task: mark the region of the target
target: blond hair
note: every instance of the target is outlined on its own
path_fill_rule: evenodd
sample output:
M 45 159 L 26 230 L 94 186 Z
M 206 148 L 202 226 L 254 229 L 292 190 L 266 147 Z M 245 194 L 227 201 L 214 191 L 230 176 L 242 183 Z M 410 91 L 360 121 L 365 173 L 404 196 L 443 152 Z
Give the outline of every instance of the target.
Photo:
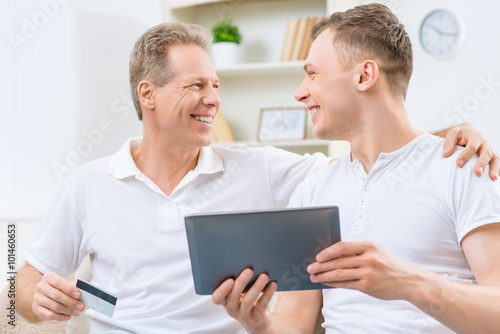
M 139 83 L 143 80 L 149 80 L 154 84 L 161 87 L 169 82 L 175 74 L 174 69 L 168 55 L 168 48 L 175 45 L 196 44 L 208 52 L 211 42 L 211 36 L 208 30 L 198 25 L 178 22 L 172 22 L 168 23 L 163 23 L 153 27 L 146 31 L 136 42 L 130 56 L 129 67 L 129 78 L 132 97 L 138 116 L 139 120 L 142 120 L 142 113 L 137 89 Z
M 404 28 L 397 18 L 386 6 L 379 4 L 369 4 L 355 7 L 344 12 L 337 12 L 315 25 L 312 30 L 310 35 L 313 40 L 325 30 L 330 29 L 335 33 L 333 43 L 336 47 L 337 54 L 347 70 L 352 68 L 355 64 L 367 59 L 373 59 L 385 75 L 393 93 L 406 97 L 407 90 L 413 69 L 413 58 L 411 41 Z

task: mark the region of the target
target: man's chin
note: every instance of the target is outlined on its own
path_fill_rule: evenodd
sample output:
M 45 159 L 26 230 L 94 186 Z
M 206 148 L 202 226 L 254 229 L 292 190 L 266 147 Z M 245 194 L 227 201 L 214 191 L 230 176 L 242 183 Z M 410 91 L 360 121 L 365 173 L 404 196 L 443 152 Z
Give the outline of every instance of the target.
M 210 136 L 209 138 L 201 140 L 200 143 L 200 147 L 204 147 L 208 146 L 212 144 L 212 139 Z
M 339 140 L 344 140 L 346 139 L 341 139 L 337 136 L 331 131 L 327 131 L 323 129 L 315 128 L 313 130 L 313 136 L 317 139 L 328 141 Z
M 313 136 L 317 139 L 324 140 L 328 140 L 327 135 L 323 130 L 316 126 L 316 127 L 313 128 Z

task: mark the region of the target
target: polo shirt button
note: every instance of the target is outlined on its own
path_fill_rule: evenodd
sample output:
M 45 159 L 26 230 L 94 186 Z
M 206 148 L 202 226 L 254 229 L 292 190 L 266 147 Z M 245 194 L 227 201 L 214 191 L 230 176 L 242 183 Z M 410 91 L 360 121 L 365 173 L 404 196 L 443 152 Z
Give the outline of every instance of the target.
M 364 200 L 361 200 L 360 203 L 360 205 L 364 205 Z
M 365 188 L 363 189 L 365 193 L 368 192 L 368 188 Z
M 363 214 L 359 213 L 358 215 L 358 219 L 361 220 L 363 218 Z

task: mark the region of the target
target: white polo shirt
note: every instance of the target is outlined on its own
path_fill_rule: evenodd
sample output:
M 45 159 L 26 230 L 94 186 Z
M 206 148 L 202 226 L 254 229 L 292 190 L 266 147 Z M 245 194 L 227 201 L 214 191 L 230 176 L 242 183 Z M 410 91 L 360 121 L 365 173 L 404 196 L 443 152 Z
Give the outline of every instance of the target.
M 184 224 L 183 215 L 200 212 L 279 208 L 285 207 L 293 191 L 309 172 L 314 172 L 327 165 L 330 160 L 321 154 L 300 156 L 270 147 L 254 148 L 242 146 L 202 148 L 197 167 L 188 173 L 168 197 L 137 168 L 131 156 L 131 148 L 139 146 L 141 138 L 129 140 L 114 156 L 100 159 L 80 167 L 66 181 L 56 197 L 29 250 L 28 262 L 43 273 L 51 271 L 64 277 L 75 271 L 86 254 L 90 254 L 93 274 L 93 283 L 117 296 L 118 300 L 113 318 L 109 318 L 91 309 L 87 311 L 91 333 L 237 333 L 244 332 L 239 323 L 227 315 L 223 307 L 212 304 L 210 296 L 199 296 L 195 294 Z
M 370 240 L 382 246 L 403 260 L 451 279 L 472 284 L 476 282 L 460 245 L 462 238 L 469 232 L 482 225 L 500 222 L 500 191 L 499 182 L 491 182 L 487 169 L 480 178 L 472 174 L 477 157 L 473 159 L 462 168 L 456 167 L 455 160 L 462 149 L 445 159 L 441 157 L 443 139 L 424 133 L 402 148 L 392 153 L 382 153 L 367 176 L 359 160 L 351 161 L 349 152 L 327 168 L 307 178 L 297 189 L 290 201 L 290 206 L 339 205 L 342 241 Z M 354 290 L 342 289 L 328 289 L 323 291 L 325 326 L 327 333 L 451 333 L 453 332 L 406 301 L 383 301 Z M 443 307 L 437 299 L 435 307 Z

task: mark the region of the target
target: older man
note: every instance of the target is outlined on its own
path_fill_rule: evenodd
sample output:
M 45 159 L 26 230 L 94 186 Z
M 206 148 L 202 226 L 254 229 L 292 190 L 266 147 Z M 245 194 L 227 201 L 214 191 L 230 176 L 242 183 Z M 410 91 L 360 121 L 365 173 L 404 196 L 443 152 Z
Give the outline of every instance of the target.
M 305 64 L 306 76 L 295 97 L 311 111 L 315 137 L 348 140 L 351 144 L 351 151 L 329 167 L 307 178 L 297 189 L 290 202 L 290 206 L 339 205 L 342 241 L 323 250 L 307 268 L 312 282 L 320 282 L 337 289 L 281 293 L 274 314 L 270 316 L 265 310 L 269 297 L 276 290 L 276 283 L 271 283 L 259 297 L 268 280 L 264 274 L 242 298 L 242 289 L 248 282 L 249 269 L 235 281 L 228 280 L 213 295 L 214 302 L 225 306 L 229 314 L 240 320 L 250 333 L 310 333 L 323 300 L 326 333 L 500 333 L 500 260 L 500 186 L 485 177 L 474 177 L 471 165 L 459 170 L 451 161 L 438 156 L 444 140 L 419 131 L 412 126 L 405 111 L 404 102 L 412 70 L 412 46 L 404 28 L 386 6 L 371 4 L 336 13 L 314 27 L 312 33 L 314 41 Z
M 82 313 L 84 305 L 79 301 L 80 291 L 62 278 L 75 270 L 85 255 L 89 254 L 92 262 L 93 283 L 116 295 L 119 299 L 112 319 L 90 309 L 87 313 L 92 333 L 126 332 L 143 333 L 230 333 L 244 332 L 239 322 L 226 315 L 223 309 L 212 304 L 209 297 L 197 296 L 194 291 L 183 219 L 184 215 L 196 212 L 225 211 L 284 207 L 298 183 L 308 174 L 327 166 L 329 159 L 319 154 L 300 156 L 269 147 L 253 148 L 242 146 L 210 147 L 212 121 L 220 106 L 219 81 L 206 51 L 210 42 L 210 35 L 199 26 L 176 23 L 166 23 L 149 29 L 136 43 L 130 59 L 130 81 L 133 97 L 139 116 L 143 121 L 144 137 L 130 139 L 115 155 L 84 165 L 66 180 L 31 246 L 26 266 L 19 272 L 20 312 L 30 320 L 67 320 Z

